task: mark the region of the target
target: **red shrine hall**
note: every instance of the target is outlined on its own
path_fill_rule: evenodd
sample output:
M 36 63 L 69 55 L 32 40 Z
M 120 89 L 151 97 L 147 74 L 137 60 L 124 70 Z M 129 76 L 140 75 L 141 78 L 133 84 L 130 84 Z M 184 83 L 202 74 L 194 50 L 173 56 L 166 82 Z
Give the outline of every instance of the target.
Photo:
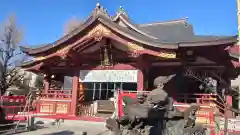
M 180 107 L 191 103 L 197 103 L 202 104 L 206 103 L 213 104 L 210 100 L 217 100 L 213 95 L 219 91 L 222 80 L 228 86 L 230 79 L 235 77 L 233 57 L 230 55 L 232 46 L 237 42 L 237 36 L 217 36 L 195 35 L 192 25 L 188 23 L 186 19 L 181 19 L 169 21 L 141 24 L 135 24 L 121 7 L 115 16 L 110 16 L 103 7 L 97 4 L 91 15 L 77 28 L 63 37 L 52 43 L 50 43 L 38 48 L 31 48 L 21 47 L 21 50 L 33 58 L 33 60 L 25 63 L 21 66 L 26 70 L 40 74 L 44 74 L 44 88 L 38 100 L 37 112 L 42 113 L 48 113 L 74 115 L 75 116 L 106 117 L 110 116 L 114 109 L 112 98 L 114 97 L 114 92 L 120 90 L 126 93 L 145 91 L 150 91 L 155 88 L 153 86 L 153 81 L 156 77 L 176 74 L 175 80 L 171 91 L 169 91 L 175 99 L 175 105 Z M 212 86 L 212 91 L 203 90 L 204 87 L 203 82 L 209 79 L 214 82 Z M 209 101 L 203 101 L 203 96 Z

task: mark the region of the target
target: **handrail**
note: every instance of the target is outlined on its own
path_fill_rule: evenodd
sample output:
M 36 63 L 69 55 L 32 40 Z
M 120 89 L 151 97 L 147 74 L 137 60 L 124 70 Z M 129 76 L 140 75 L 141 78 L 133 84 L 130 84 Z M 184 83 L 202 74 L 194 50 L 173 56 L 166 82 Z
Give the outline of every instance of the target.
M 72 94 L 72 90 L 48 90 L 48 93 L 57 93 L 55 92 L 60 93 L 66 92 Z
M 216 100 L 217 98 L 217 94 L 211 94 L 213 93 L 208 94 L 204 93 L 178 93 L 174 95 L 176 100 L 179 99 L 183 99 L 186 104 L 187 102 L 187 100 L 192 99 L 197 100 L 197 104 L 198 103 L 205 101 L 205 102 L 209 100 L 210 101 L 212 102 Z M 135 93 L 146 93 L 146 94 L 150 92 L 151 91 L 127 91 L 119 90 L 120 93 L 128 94 Z
M 72 94 L 68 94 L 56 93 L 49 93 L 47 94 L 42 94 L 40 95 L 40 99 L 43 98 L 55 98 L 56 99 L 61 98 L 65 99 L 72 98 Z
M 178 93 L 175 95 L 194 95 L 198 96 L 196 95 L 203 96 L 217 96 L 217 94 L 211 93 L 207 94 L 209 93 Z M 131 91 L 119 90 L 119 92 L 124 93 L 149 93 L 152 91 Z
M 222 103 L 218 101 L 215 101 L 216 104 L 218 104 L 217 107 L 219 110 L 226 111 L 230 111 L 234 113 L 240 114 L 240 110 L 233 108 L 233 107 L 226 104 Z M 219 112 L 221 116 L 222 116 L 226 115 L 224 114 L 220 112 Z
M 71 99 L 72 97 L 72 91 L 70 90 L 48 90 L 48 93 L 42 93 L 39 95 L 40 99 L 50 98 L 59 99 Z
M 191 94 L 187 93 L 179 93 L 175 94 L 175 102 L 179 102 L 180 99 L 180 102 L 186 103 L 190 103 L 188 102 L 190 99 L 190 102 L 193 101 L 199 104 L 207 104 L 205 103 L 209 104 L 214 103 L 215 100 L 217 100 L 217 98 L 216 94 L 207 94 L 195 93 Z
M 1 100 L 2 98 L 7 99 L 25 99 L 27 97 L 25 96 L 0 96 Z
M 209 93 L 210 94 L 206 93 L 190 93 L 192 94 L 188 93 L 177 93 L 177 95 L 195 95 L 208 96 L 217 96 L 217 94 Z

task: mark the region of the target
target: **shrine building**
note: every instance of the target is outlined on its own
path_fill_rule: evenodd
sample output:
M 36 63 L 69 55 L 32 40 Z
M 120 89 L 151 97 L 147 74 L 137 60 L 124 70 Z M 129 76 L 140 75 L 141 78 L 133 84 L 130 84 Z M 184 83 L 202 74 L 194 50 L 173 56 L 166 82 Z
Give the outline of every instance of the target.
M 231 51 L 237 40 L 237 36 L 220 36 L 198 35 L 194 34 L 193 26 L 187 22 L 187 18 L 161 22 L 138 24 L 134 23 L 125 11 L 121 7 L 115 16 L 110 16 L 107 12 L 101 5 L 97 4 L 91 15 L 77 28 L 63 37 L 53 42 L 38 48 L 33 48 L 21 47 L 21 51 L 34 58 L 32 60 L 23 64 L 22 68 L 28 71 L 40 74 L 44 74 L 44 89 L 39 100 L 39 105 L 37 109 L 40 113 L 55 113 L 79 116 L 104 117 L 103 113 L 96 108 L 92 108 L 97 101 L 109 101 L 113 96 L 115 90 L 121 90 L 126 92 L 149 91 L 153 89 L 153 81 L 156 77 L 176 74 L 176 82 L 170 93 L 175 96 L 176 103 L 182 104 L 195 103 L 200 103 L 201 95 L 215 93 L 201 90 L 200 85 L 208 78 L 215 80 L 217 86 L 222 81 L 229 86 L 230 79 L 236 77 L 235 68 L 237 61 L 231 55 Z M 215 86 L 217 93 L 219 87 Z

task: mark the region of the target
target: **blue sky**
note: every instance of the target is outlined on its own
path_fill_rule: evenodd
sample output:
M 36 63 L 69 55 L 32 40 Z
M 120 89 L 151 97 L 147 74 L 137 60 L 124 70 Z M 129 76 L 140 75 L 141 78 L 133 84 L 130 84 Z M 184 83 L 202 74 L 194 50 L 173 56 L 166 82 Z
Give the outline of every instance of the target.
M 97 2 L 104 6 L 111 15 L 114 15 L 120 5 L 125 9 L 132 20 L 136 23 L 145 23 L 161 21 L 172 20 L 187 17 L 189 22 L 194 25 L 194 30 L 196 34 L 211 35 L 237 35 L 237 0 L 1 0 L 0 9 L 0 22 L 2 22 L 11 14 L 16 14 L 17 20 L 19 25 L 24 31 L 24 37 L 23 44 L 30 46 L 52 42 L 53 42 L 62 36 L 63 31 L 63 27 L 66 21 L 72 17 L 76 17 L 83 20 L 87 18 L 95 7 Z

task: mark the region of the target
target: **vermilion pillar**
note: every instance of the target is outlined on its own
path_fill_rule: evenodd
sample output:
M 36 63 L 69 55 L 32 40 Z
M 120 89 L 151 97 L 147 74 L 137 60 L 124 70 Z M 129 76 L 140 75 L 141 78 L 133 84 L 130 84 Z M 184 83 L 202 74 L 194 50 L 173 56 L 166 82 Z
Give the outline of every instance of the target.
M 144 89 L 144 77 L 143 73 L 141 69 L 138 69 L 138 80 L 137 87 L 137 91 L 143 91 Z
M 72 90 L 72 95 L 71 110 L 73 115 L 76 115 L 77 113 L 77 96 L 78 98 L 77 93 L 78 89 L 79 77 L 79 70 L 75 70 L 73 75 L 73 79 L 72 82 L 73 80 L 72 85 L 73 85 Z
M 226 101 L 228 106 L 232 107 L 232 96 L 228 95 L 226 97 Z M 227 115 L 228 117 L 233 118 L 233 112 L 229 110 L 227 110 Z
M 137 59 L 138 74 L 137 91 L 138 90 L 139 91 L 143 91 L 144 89 L 144 76 L 143 72 L 144 68 L 144 61 L 142 56 L 139 56 Z

